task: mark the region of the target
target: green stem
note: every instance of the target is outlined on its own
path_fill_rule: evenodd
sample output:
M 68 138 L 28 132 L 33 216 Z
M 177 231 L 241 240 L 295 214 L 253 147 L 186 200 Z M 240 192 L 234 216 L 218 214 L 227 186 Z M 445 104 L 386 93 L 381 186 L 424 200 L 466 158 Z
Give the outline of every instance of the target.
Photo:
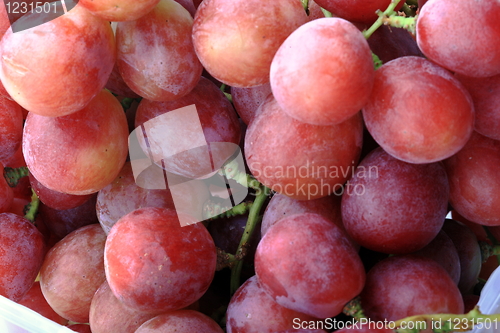
M 303 7 L 306 12 L 307 14 L 308 12 L 309 4 L 309 0 L 301 0 Z
M 415 16 L 416 14 L 415 10 L 411 8 L 407 3 L 403 4 L 402 10 L 405 14 L 406 16 L 411 17 Z
M 406 4 L 409 6 L 418 6 L 418 0 L 406 0 Z
M 391 3 L 384 12 L 378 11 L 376 12 L 379 16 L 377 20 L 373 23 L 371 27 L 363 32 L 364 37 L 367 39 L 383 24 L 384 24 L 384 18 L 389 16 L 391 15 L 395 15 L 395 11 L 394 10 L 398 4 L 399 4 L 400 0 L 392 0 Z
M 245 187 L 251 188 L 257 190 L 260 188 L 261 184 L 260 182 L 256 180 L 253 176 L 249 175 L 245 172 L 241 171 L 239 168 L 238 162 L 236 160 L 232 160 L 224 165 L 219 172 L 219 174 L 235 181 L 239 184 Z
M 15 168 L 5 167 L 4 170 L 4 177 L 10 187 L 16 187 L 20 179 L 24 177 L 29 176 L 29 171 L 27 167 L 23 167 Z
M 329 18 L 333 17 L 332 13 L 323 8 L 321 8 L 322 13 L 323 11 L 324 16 Z
M 358 321 L 362 319 L 366 319 L 368 317 L 366 317 L 362 308 L 360 299 L 361 298 L 357 297 L 350 301 L 344 306 L 343 311 L 344 314 L 349 316 L 352 317 Z
M 233 207 L 225 207 L 220 203 L 214 200 L 209 199 L 205 203 L 203 209 L 203 219 L 210 219 L 227 218 L 246 214 L 250 209 L 253 203 L 251 202 L 243 202 Z
M 383 63 L 377 55 L 372 52 L 372 57 L 375 69 L 376 70 L 382 66 L 383 64 Z
M 403 28 L 407 30 L 413 34 L 415 34 L 417 17 L 405 17 L 401 16 L 391 15 L 392 16 L 387 16 L 383 17 L 383 23 L 392 27 L 401 28 Z
M 492 245 L 486 242 L 482 241 L 479 242 L 479 243 L 481 251 L 482 262 L 484 263 L 489 257 L 494 256 L 499 256 L 500 254 L 500 245 Z
M 269 192 L 269 189 L 260 184 L 257 197 L 251 207 L 249 212 L 249 216 L 246 224 L 244 232 L 241 239 L 235 257 L 240 257 L 238 256 L 244 257 L 249 246 L 249 242 L 252 235 L 259 220 L 260 212 L 266 199 Z M 243 265 L 243 260 L 239 260 L 232 268 L 231 273 L 230 290 L 232 296 L 240 286 L 240 280 L 241 272 Z
M 31 202 L 25 206 L 25 218 L 34 223 L 36 216 L 38 212 L 40 201 L 37 195 L 33 189 L 32 192 Z

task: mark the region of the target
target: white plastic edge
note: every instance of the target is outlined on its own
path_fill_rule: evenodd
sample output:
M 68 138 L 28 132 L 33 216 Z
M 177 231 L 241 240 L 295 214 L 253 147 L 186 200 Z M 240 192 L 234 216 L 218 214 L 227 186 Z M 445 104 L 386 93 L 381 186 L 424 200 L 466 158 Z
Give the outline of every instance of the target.
M 46 318 L 32 310 L 14 302 L 0 295 L 0 332 L 5 333 L 16 333 L 20 332 L 39 333 L 75 333 L 75 332 Z

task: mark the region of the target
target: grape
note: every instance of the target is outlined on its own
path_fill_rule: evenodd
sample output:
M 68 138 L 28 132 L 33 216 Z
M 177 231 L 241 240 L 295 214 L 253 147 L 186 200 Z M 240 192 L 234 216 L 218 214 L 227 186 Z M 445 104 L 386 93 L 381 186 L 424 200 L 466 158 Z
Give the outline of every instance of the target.
M 463 297 L 464 301 L 464 313 L 469 313 L 467 312 L 472 311 L 479 301 L 479 297 L 480 296 L 476 295 L 468 294 L 470 295 L 466 295 Z
M 0 96 L 0 160 L 4 160 L 12 156 L 21 147 L 23 126 L 23 117 L 21 108 L 18 104 L 3 96 Z
M 267 206 L 263 216 L 261 232 L 263 236 L 269 228 L 283 218 L 294 214 L 303 213 L 315 213 L 320 215 L 329 220 L 345 231 L 345 229 L 342 222 L 340 208 L 340 197 L 335 195 L 325 197 L 313 200 L 308 200 L 302 201 L 293 199 L 284 195 L 276 194 L 272 198 Z
M 35 178 L 48 188 L 60 192 L 77 195 L 84 195 L 97 192 L 115 179 L 125 161 L 128 150 L 127 142 L 128 136 L 128 128 L 126 118 L 120 104 L 114 96 L 106 90 L 102 90 L 91 102 L 88 106 L 78 112 L 65 116 L 53 118 L 30 113 L 25 124 L 23 139 L 23 152 L 28 168 Z
M 268 95 L 271 94 L 271 88 L 269 83 L 249 88 L 245 88 L 231 87 L 231 94 L 234 106 L 238 114 L 247 126 L 253 118 L 258 108 L 265 100 Z
M 216 265 L 216 250 L 211 236 L 202 224 L 197 224 L 181 227 L 178 216 L 175 211 L 168 209 L 149 207 L 136 210 L 122 217 L 112 228 L 107 239 L 105 249 L 105 265 L 106 277 L 111 289 L 116 297 L 128 307 L 144 312 L 157 313 L 181 309 L 191 304 L 200 298 L 208 288 L 213 278 Z M 189 220 L 190 216 L 184 215 L 184 219 Z M 192 223 L 196 222 L 191 218 Z
M 39 215 L 46 221 L 45 223 L 47 227 L 55 237 L 59 240 L 63 238 L 70 233 L 84 226 L 97 223 L 98 221 L 96 214 L 96 202 L 97 196 L 95 193 L 84 203 L 77 207 L 65 210 L 59 210 L 51 208 L 45 205 L 41 204 L 39 210 Z
M 21 177 L 16 187 L 10 189 L 13 193 L 14 197 L 21 198 L 25 199 L 29 201 L 31 200 L 32 192 L 30 182 L 28 177 Z M 25 162 L 22 150 L 22 144 L 16 151 L 13 155 L 6 159 L 0 161 L 5 167 L 15 168 L 22 167 L 26 167 L 26 162 Z M 6 194 L 9 190 L 0 191 L 0 192 Z M 0 184 L 4 184 L 2 180 L 0 180 Z M 3 172 L 3 169 L 0 171 Z
M 486 77 L 500 74 L 500 22 L 498 18 L 500 14 L 500 4 L 496 1 L 487 1 L 478 5 L 474 2 L 468 1 L 440 0 L 429 0 L 421 9 L 416 27 L 417 43 L 424 54 L 432 61 L 454 72 L 473 77 Z M 475 24 L 480 21 L 483 24 Z
M 410 253 L 422 248 L 432 241 L 442 227 L 447 212 L 449 189 L 445 170 L 440 163 L 426 164 L 411 164 L 395 159 L 380 148 L 377 148 L 360 163 L 353 177 L 348 181 L 342 200 L 342 218 L 345 228 L 354 241 L 369 249 L 385 253 L 394 254 Z
M 454 283 L 458 285 L 461 274 L 460 258 L 456 247 L 450 237 L 449 237 L 442 229 L 435 238 L 427 245 L 423 248 L 413 253 L 415 255 L 420 255 L 432 259 L 438 263 L 448 272 Z
M 28 308 L 61 325 L 66 325 L 68 322 L 68 320 L 62 317 L 55 312 L 50 306 L 47 302 L 42 293 L 40 283 L 39 281 L 36 281 L 30 289 L 18 303 Z
M 313 0 L 309 0 L 308 3 L 308 17 L 310 21 L 313 20 L 321 18 L 324 18 L 325 16 L 319 5 Z
M 153 10 L 160 0 L 101 0 L 97 1 L 91 0 L 79 0 L 78 3 L 97 16 L 108 21 L 131 21 L 139 19 Z
M 293 327 L 295 318 L 299 319 L 301 322 L 314 320 L 314 318 L 296 311 L 284 307 L 275 302 L 271 296 L 263 289 L 256 276 L 253 276 L 244 283 L 236 292 L 231 299 L 227 311 L 226 329 L 228 333 L 273 333 L 277 331 L 289 329 Z
M 481 251 L 475 234 L 467 227 L 453 220 L 446 220 L 444 224 L 443 229 L 453 242 L 457 250 L 460 260 L 460 269 L 461 267 L 460 279 L 458 286 L 461 292 L 465 294 L 472 292 L 473 288 L 477 284 L 482 262 Z
M 115 44 L 112 30 L 109 23 L 93 15 L 81 6 L 77 6 L 71 11 L 48 22 L 31 28 L 25 33 L 13 33 L 11 29 L 7 30 L 0 43 L 0 78 L 7 91 L 17 103 L 29 111 L 41 115 L 53 117 L 67 115 L 82 109 L 100 92 L 105 85 L 112 70 L 115 59 Z M 15 24 L 31 24 L 39 14 L 30 13 L 19 19 Z
M 67 328 L 72 330 L 73 331 L 81 333 L 92 333 L 89 325 L 85 324 L 73 324 L 68 326 L 67 327 Z
M 155 316 L 154 314 L 142 313 L 128 308 L 115 297 L 106 281 L 105 280 L 93 296 L 90 308 L 89 321 L 92 333 L 134 333 L 140 325 Z
M 106 236 L 101 227 L 97 223 L 77 229 L 55 245 L 47 254 L 40 272 L 40 283 L 43 294 L 50 306 L 61 316 L 74 322 L 85 323 L 89 322 L 89 312 L 93 295 L 105 279 L 103 259 Z
M 498 166 L 500 162 L 500 142 L 486 137 L 474 132 L 472 136 L 463 149 L 453 156 L 444 161 L 450 185 L 450 204 L 458 213 L 469 221 L 483 225 L 492 226 L 496 226 L 500 225 L 500 194 L 498 191 L 500 184 L 500 178 L 498 178 Z
M 174 0 L 183 6 L 191 15 L 194 18 L 196 11 L 195 4 L 194 6 L 193 0 Z
M 377 55 L 382 62 L 385 63 L 400 57 L 407 56 L 423 56 L 415 40 L 409 32 L 402 28 L 397 28 L 383 25 L 373 33 L 367 41 L 373 53 Z
M 1 213 L 0 216 L 0 249 L 0 295 L 17 302 L 22 299 L 32 286 L 38 273 L 43 261 L 44 251 L 45 246 L 43 236 L 32 223 L 23 217 L 10 213 Z
M 137 94 L 150 100 L 161 101 L 168 101 L 177 99 L 189 93 L 196 85 L 202 73 L 202 66 L 196 56 L 191 38 L 193 19 L 187 10 L 173 0 L 161 0 L 153 11 L 134 21 L 118 23 L 116 32 L 117 52 L 117 63 L 122 77 L 126 84 Z
M 164 167 L 167 171 L 193 179 L 207 175 L 218 169 L 217 165 L 221 166 L 235 151 L 235 146 L 240 143 L 241 130 L 236 113 L 227 99 L 214 83 L 202 77 L 196 87 L 187 95 L 174 101 L 166 102 L 155 102 L 143 99 L 138 108 L 135 123 L 137 127 L 143 125 L 148 128 L 148 134 L 149 148 L 153 157 L 157 160 L 163 159 Z M 190 119 L 184 115 L 180 116 L 183 125 L 178 124 L 178 120 L 173 120 L 167 117 L 158 117 L 181 108 L 193 105 L 196 107 L 197 114 L 199 121 Z M 206 144 L 210 146 L 211 158 L 207 154 L 193 148 Z M 198 132 L 200 125 L 203 132 L 203 143 L 199 143 L 199 135 L 193 135 Z M 217 143 L 233 143 L 229 145 L 217 145 Z M 184 153 L 172 154 L 173 150 Z M 154 123 L 146 123 L 155 118 Z
M 270 81 L 273 93 L 278 103 L 288 115 L 307 123 L 318 125 L 335 125 L 347 120 L 356 114 L 367 103 L 373 85 L 374 73 L 373 61 L 368 43 L 359 30 L 352 24 L 345 20 L 337 18 L 324 18 L 311 21 L 303 25 L 293 32 L 279 48 L 271 64 Z M 319 84 L 318 89 L 311 89 Z
M 126 97 L 131 98 L 139 98 L 140 96 L 127 86 L 120 74 L 117 64 L 115 62 L 115 65 L 106 84 L 105 88 L 109 90 L 113 93 L 117 95 Z
M 375 11 L 379 10 L 383 11 L 391 4 L 391 0 L 374 0 L 370 1 L 356 0 L 315 0 L 317 4 L 337 16 L 353 22 L 372 23 L 379 18 Z M 401 8 L 405 2 L 401 1 L 396 8 L 397 9 Z
M 376 321 L 393 321 L 415 315 L 433 313 L 451 313 L 462 314 L 464 309 L 463 299 L 457 287 L 448 274 L 440 265 L 431 259 L 418 256 L 405 255 L 407 256 L 397 256 L 388 258 L 379 263 L 368 272 L 365 287 L 361 295 L 361 301 L 366 317 Z
M 216 333 L 223 333 L 223 331 L 214 320 L 207 316 L 198 312 L 191 310 L 180 310 L 160 315 L 147 321 L 138 328 L 134 333 L 145 333 L 168 332 L 189 333 L 193 332 Z
M 264 103 L 260 106 L 261 110 L 251 123 L 246 132 L 244 152 L 248 166 L 254 177 L 272 190 L 298 200 L 310 200 L 323 197 L 335 192 L 337 194 L 342 191 L 341 186 L 351 174 L 358 161 L 362 143 L 362 121 L 359 114 L 348 120 L 338 125 L 320 126 L 303 123 L 287 115 L 280 107 L 273 97 L 269 96 Z
M 470 94 L 474 103 L 475 113 L 475 125 L 474 129 L 481 134 L 495 140 L 500 140 L 500 113 L 498 107 L 500 100 L 500 75 L 486 78 L 474 78 L 456 74 L 455 76 L 466 88 Z
M 398 58 L 385 64 L 376 72 L 374 86 L 369 101 L 362 110 L 366 126 L 373 137 L 388 153 L 397 158 L 410 163 L 429 163 L 439 161 L 449 157 L 459 151 L 465 144 L 473 131 L 474 117 L 474 109 L 471 97 L 457 79 L 444 69 L 421 57 L 408 56 Z M 418 98 L 414 95 L 418 91 Z
M 8 185 L 4 177 L 3 178 L 4 168 L 3 166 L 0 162 L 0 213 L 2 213 L 7 212 L 13 203 L 14 195 L 12 188 Z
M 174 203 L 171 194 L 169 190 L 148 190 L 138 186 L 135 181 L 130 162 L 126 162 L 116 179 L 100 191 L 97 197 L 97 205 L 96 203 L 97 216 L 104 231 L 108 234 L 112 226 L 123 216 L 139 208 L 148 207 L 162 207 L 175 209 Z M 199 197 L 193 194 L 188 198 L 194 201 Z M 197 207 L 203 204 L 198 202 Z M 207 193 L 206 199 L 209 198 Z
M 269 82 L 269 73 L 271 62 L 276 52 L 285 39 L 296 29 L 309 20 L 299 0 L 278 0 L 268 1 L 264 4 L 258 0 L 205 0 L 198 9 L 195 18 L 193 29 L 193 40 L 196 52 L 205 69 L 216 79 L 231 86 L 240 87 L 250 87 L 260 85 Z
M 90 199 L 92 195 L 73 195 L 54 191 L 46 187 L 42 184 L 30 173 L 29 178 L 31 186 L 36 193 L 42 203 L 51 208 L 57 210 L 65 210 L 75 208 L 83 204 Z
M 260 242 L 258 246 L 255 258 L 255 268 L 256 274 L 263 287 L 279 305 L 319 318 L 328 318 L 340 314 L 345 304 L 360 293 L 364 285 L 365 279 L 365 272 L 361 261 L 354 247 L 341 229 L 320 215 L 308 213 L 291 215 L 282 219 L 269 229 Z

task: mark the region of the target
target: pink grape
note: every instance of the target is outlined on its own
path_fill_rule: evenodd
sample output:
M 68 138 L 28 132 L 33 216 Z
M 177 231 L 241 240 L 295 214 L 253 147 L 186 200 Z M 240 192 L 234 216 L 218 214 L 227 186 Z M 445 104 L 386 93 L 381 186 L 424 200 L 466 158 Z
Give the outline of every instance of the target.
M 362 34 L 353 24 L 345 20 L 337 18 L 324 18 L 311 21 L 303 25 L 293 32 L 282 44 L 274 57 L 271 65 L 270 80 L 272 91 L 278 103 L 288 115 L 304 122 L 316 125 L 335 125 L 347 120 L 356 114 L 367 102 L 373 86 L 374 72 L 373 62 L 369 46 Z M 311 89 L 321 83 L 319 89 Z
M 154 7 L 158 4 L 160 0 L 102 0 L 98 1 L 90 0 L 80 0 L 77 2 L 95 15 L 107 21 L 131 21 L 139 19 L 154 9 Z
M 274 0 L 263 3 L 258 0 L 205 0 L 197 10 L 193 30 L 193 40 L 197 55 L 205 68 L 214 78 L 228 85 L 238 87 L 250 87 L 260 85 L 269 82 L 269 73 L 271 62 L 276 52 L 285 39 L 296 29 L 309 20 L 299 0 Z
M 345 304 L 360 293 L 364 285 L 365 279 L 365 272 L 356 250 L 343 231 L 331 222 L 320 215 L 309 213 L 290 215 L 276 223 L 263 237 L 258 246 L 255 258 L 255 266 L 256 274 L 262 286 L 272 297 L 279 304 L 287 308 L 319 318 L 328 318 L 340 314 Z
M 152 11 L 138 19 L 133 21 L 118 23 L 116 33 L 117 51 L 117 64 L 121 75 L 126 84 L 137 94 L 150 100 L 161 101 L 171 101 L 186 95 L 195 87 L 202 73 L 202 66 L 196 56 L 191 38 L 193 19 L 187 10 L 173 0 L 161 0 Z

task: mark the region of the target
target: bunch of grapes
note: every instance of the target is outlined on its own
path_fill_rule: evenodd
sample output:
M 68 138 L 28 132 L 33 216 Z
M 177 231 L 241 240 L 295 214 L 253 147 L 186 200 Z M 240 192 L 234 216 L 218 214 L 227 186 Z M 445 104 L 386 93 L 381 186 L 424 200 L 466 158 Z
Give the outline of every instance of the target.
M 0 294 L 78 332 L 109 333 L 152 333 L 169 332 L 234 333 L 419 332 L 431 329 L 435 332 L 465 331 L 480 323 L 500 330 L 500 315 L 485 315 L 476 305 L 484 283 L 500 261 L 500 131 L 500 2 L 491 0 L 371 0 L 122 0 L 38 1 L 1 1 L 0 7 L 0 172 Z

